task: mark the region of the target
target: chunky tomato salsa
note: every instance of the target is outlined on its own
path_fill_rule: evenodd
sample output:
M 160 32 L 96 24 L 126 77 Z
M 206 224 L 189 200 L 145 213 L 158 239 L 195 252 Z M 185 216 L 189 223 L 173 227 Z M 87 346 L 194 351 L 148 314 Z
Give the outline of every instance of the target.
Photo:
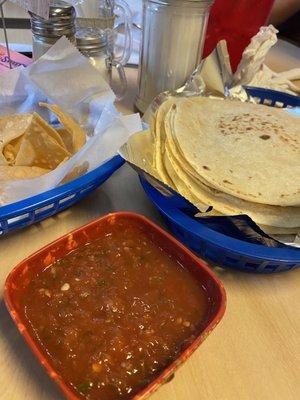
M 129 399 L 158 375 L 195 337 L 201 328 L 207 314 L 208 304 L 204 290 L 194 277 L 182 267 L 179 263 L 154 243 L 135 222 L 121 220 L 108 225 L 97 240 L 75 250 L 46 268 L 27 285 L 22 300 L 22 308 L 31 333 L 47 355 L 55 369 L 69 385 L 73 387 L 83 398 L 100 400 Z

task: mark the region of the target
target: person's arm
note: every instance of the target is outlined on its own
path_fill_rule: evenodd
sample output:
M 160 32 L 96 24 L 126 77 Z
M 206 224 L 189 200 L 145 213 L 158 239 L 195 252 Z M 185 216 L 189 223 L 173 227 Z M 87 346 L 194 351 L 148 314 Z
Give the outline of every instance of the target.
M 275 1 L 271 14 L 270 19 L 270 23 L 276 26 L 279 25 L 287 20 L 299 11 L 300 11 L 300 0 L 275 0 Z M 300 20 L 299 23 L 300 25 Z

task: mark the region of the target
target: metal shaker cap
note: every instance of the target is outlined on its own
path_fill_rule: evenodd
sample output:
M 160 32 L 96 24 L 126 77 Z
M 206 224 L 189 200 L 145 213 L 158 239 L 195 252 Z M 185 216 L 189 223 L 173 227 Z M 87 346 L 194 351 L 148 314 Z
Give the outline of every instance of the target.
M 77 48 L 82 52 L 95 53 L 105 50 L 107 43 L 107 36 L 103 30 L 95 28 L 82 28 L 77 30 L 75 35 Z
M 75 32 L 75 20 L 76 14 L 75 10 L 73 6 L 63 1 L 59 0 L 55 0 L 50 3 L 49 15 L 49 19 L 44 19 L 40 17 L 33 13 L 30 13 L 31 17 L 31 28 L 34 35 L 43 36 L 41 37 L 52 39 L 57 39 L 64 35 L 68 37 L 74 36 Z
M 211 7 L 215 0 L 184 0 L 186 1 L 178 0 L 153 0 L 151 1 L 156 2 L 159 4 L 168 5 L 172 5 L 176 6 L 177 5 L 182 7 L 190 5 L 194 3 L 197 3 L 204 8 Z

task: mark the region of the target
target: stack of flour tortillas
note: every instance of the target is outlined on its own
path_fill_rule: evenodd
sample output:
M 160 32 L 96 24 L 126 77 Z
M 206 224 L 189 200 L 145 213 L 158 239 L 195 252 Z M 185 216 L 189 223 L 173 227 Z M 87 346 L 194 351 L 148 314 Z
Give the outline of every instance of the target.
M 283 109 L 222 99 L 198 98 L 172 98 L 161 105 L 154 118 L 151 128 L 151 134 L 153 141 L 153 169 L 157 178 L 175 189 L 202 211 L 199 216 L 248 214 L 267 234 L 292 234 L 300 231 L 300 118 Z M 203 213 L 208 207 L 213 208 L 207 213 Z

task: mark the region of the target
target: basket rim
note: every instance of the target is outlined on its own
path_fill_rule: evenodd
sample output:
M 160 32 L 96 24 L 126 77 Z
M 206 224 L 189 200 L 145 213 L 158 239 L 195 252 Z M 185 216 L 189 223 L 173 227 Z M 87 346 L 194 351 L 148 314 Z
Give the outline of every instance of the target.
M 234 253 L 240 256 L 246 257 L 252 260 L 287 263 L 299 263 L 300 267 L 300 249 L 296 248 L 273 248 L 262 245 L 249 243 L 235 238 L 230 237 L 205 226 L 199 221 L 195 221 L 190 217 L 185 214 L 178 208 L 162 204 L 164 201 L 164 197 L 161 193 L 142 177 L 140 176 L 141 185 L 149 198 L 162 214 L 171 222 L 178 225 L 183 230 L 209 243 L 223 251 L 225 250 L 229 253 Z M 153 193 L 157 197 L 161 197 L 161 199 L 154 198 Z
M 31 212 L 38 208 L 45 206 L 69 196 L 78 190 L 90 184 L 97 179 L 111 171 L 113 172 L 120 168 L 124 164 L 124 160 L 117 154 L 99 166 L 83 175 L 67 183 L 50 190 L 42 192 L 38 194 L 6 205 L 0 206 L 0 223 L 5 220 L 13 218 L 26 213 Z

